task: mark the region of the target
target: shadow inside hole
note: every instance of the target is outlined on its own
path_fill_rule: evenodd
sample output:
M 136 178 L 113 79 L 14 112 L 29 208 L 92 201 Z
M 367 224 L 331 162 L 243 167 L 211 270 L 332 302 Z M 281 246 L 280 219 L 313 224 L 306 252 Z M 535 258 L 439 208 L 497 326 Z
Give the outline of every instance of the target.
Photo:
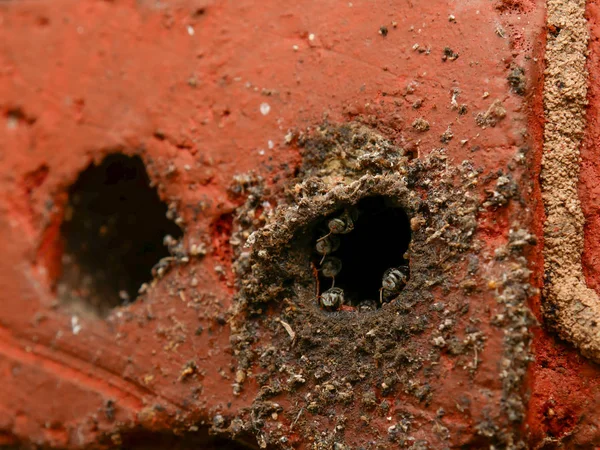
M 363 198 L 356 206 L 358 216 L 354 223 L 354 228 L 350 233 L 337 235 L 340 239 L 340 247 L 330 255 L 340 259 L 342 263 L 342 269 L 335 278 L 335 286 L 344 290 L 345 305 L 357 306 L 370 300 L 373 305 L 380 306 L 379 299 L 383 276 L 386 270 L 408 264 L 403 255 L 408 250 L 411 238 L 410 220 L 404 210 L 390 199 L 380 196 Z M 313 243 L 322 236 L 327 234 L 327 224 L 329 220 L 340 215 L 344 210 L 342 208 L 324 220 L 318 228 Z M 319 271 L 319 286 L 321 294 L 332 286 L 332 279 L 325 277 Z M 316 267 L 320 267 L 321 256 L 315 250 L 313 260 Z
M 167 207 L 159 198 L 155 189 L 150 186 L 150 181 L 143 162 L 139 156 L 130 157 L 120 154 L 108 155 L 99 165 L 92 165 L 82 172 L 69 191 L 69 199 L 61 232 L 63 243 L 62 274 L 57 284 L 57 293 L 62 302 L 83 313 L 91 313 L 105 316 L 112 308 L 134 300 L 141 285 L 151 279 L 151 268 L 162 258 L 169 255 L 168 249 L 163 245 L 164 236 L 169 234 L 178 240 L 182 235 L 181 229 L 166 217 Z
M 204 427 L 200 427 L 195 433 L 187 433 L 182 436 L 177 436 L 167 433 L 140 431 L 122 435 L 122 445 L 118 448 L 130 450 L 194 450 L 198 449 L 207 450 L 256 450 L 260 447 L 255 443 L 256 439 L 249 436 L 242 436 L 235 440 L 228 439 L 224 437 L 214 436 L 210 434 L 208 429 Z M 266 450 L 273 449 L 270 445 Z

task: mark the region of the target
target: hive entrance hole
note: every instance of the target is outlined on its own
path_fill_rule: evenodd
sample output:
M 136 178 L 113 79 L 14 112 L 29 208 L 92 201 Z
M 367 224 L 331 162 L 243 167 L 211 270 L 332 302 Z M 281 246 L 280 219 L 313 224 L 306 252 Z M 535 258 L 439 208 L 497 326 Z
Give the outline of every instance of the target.
M 258 450 L 259 448 L 254 437 L 247 434 L 238 435 L 235 440 L 222 436 L 217 436 L 211 435 L 209 427 L 203 426 L 199 426 L 197 431 L 177 436 L 171 433 L 163 432 L 154 432 L 142 430 L 136 430 L 132 432 L 122 434 L 122 445 L 120 448 L 131 450 L 215 450 Z M 272 450 L 273 446 L 268 446 L 266 450 Z
M 387 269 L 398 267 L 409 263 L 403 257 L 408 248 L 411 238 L 410 222 L 406 212 L 389 198 L 377 196 L 364 198 L 355 205 L 358 216 L 354 222 L 354 228 L 350 233 L 337 235 L 340 240 L 340 248 L 330 255 L 342 261 L 342 269 L 335 278 L 335 287 L 343 288 L 346 305 L 359 306 L 369 301 L 376 307 L 380 306 L 379 298 L 383 275 Z M 315 240 L 327 233 L 327 222 L 343 213 L 344 207 L 326 218 L 318 228 Z M 332 279 L 324 276 L 319 271 L 319 288 L 321 294 L 332 286 Z M 321 256 L 315 253 L 313 261 L 316 267 L 320 267 Z
M 182 235 L 181 229 L 166 217 L 167 207 L 160 199 L 155 189 L 150 186 L 150 181 L 143 162 L 139 156 L 130 157 L 120 154 L 108 155 L 99 165 L 92 165 L 82 172 L 69 191 L 69 199 L 61 232 L 63 247 L 62 274 L 57 284 L 57 293 L 61 301 L 84 313 L 92 313 L 104 316 L 114 307 L 133 301 L 141 285 L 151 279 L 151 268 L 162 258 L 170 255 L 163 243 L 164 236 L 168 234 L 177 239 Z

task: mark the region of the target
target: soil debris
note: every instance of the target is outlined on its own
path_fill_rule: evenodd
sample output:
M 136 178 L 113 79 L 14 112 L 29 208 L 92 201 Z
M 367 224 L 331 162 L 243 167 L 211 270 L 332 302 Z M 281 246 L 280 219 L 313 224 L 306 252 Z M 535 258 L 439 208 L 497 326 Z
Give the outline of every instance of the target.
M 459 54 L 455 52 L 449 47 L 445 47 L 443 51 L 442 60 L 443 61 L 454 61 L 459 58 Z
M 481 112 L 477 114 L 476 119 L 476 124 L 483 128 L 490 127 L 494 127 L 502 120 L 506 117 L 506 110 L 500 100 L 495 100 L 485 112 Z
M 422 118 L 417 118 L 412 124 L 413 129 L 420 132 L 425 132 L 429 130 L 430 126 L 429 122 Z
M 482 245 L 475 238 L 479 201 L 479 174 L 467 160 L 455 167 L 449 162 L 444 149 L 437 149 L 423 159 L 410 159 L 403 149 L 363 125 L 353 123 L 339 126 L 325 124 L 306 134 L 295 134 L 304 161 L 295 177 L 271 193 L 261 183 L 248 188 L 248 202 L 238 211 L 232 241 L 247 243 L 235 247 L 238 291 L 230 341 L 239 364 L 236 370 L 251 374 L 262 390 L 251 407 L 240 416 L 245 429 L 258 435 L 265 445 L 293 441 L 291 430 L 311 439 L 317 448 L 345 448 L 358 442 L 346 442 L 343 431 L 348 417 L 368 423 L 378 404 L 387 405 L 385 414 L 392 417 L 388 435 L 375 440 L 381 445 L 415 443 L 413 431 L 432 424 L 425 418 L 408 416 L 404 406 L 393 406 L 392 399 L 401 396 L 405 405 L 437 404 L 436 389 L 440 357 L 449 358 L 471 378 L 478 371 L 488 336 L 475 325 L 479 320 L 469 312 L 469 298 L 459 286 L 469 286 L 469 291 L 485 292 L 493 266 L 495 295 L 504 338 L 505 369 L 500 377 L 503 414 L 479 419 L 487 443 L 503 446 L 516 440 L 512 423 L 519 423 L 524 414 L 520 385 L 529 358 L 528 311 L 525 305 L 529 291 L 524 247 L 508 242 L 504 257 L 482 271 L 472 267 Z M 337 211 L 353 207 L 366 198 L 388 198 L 408 214 L 411 237 L 409 249 L 410 277 L 402 290 L 379 309 L 355 308 L 326 311 L 318 305 L 319 280 L 314 271 L 314 240 L 320 226 Z M 456 439 L 460 433 L 441 417 L 435 426 L 439 442 Z M 276 410 L 266 401 L 281 396 L 295 401 Z M 323 433 L 322 419 L 337 417 L 334 434 Z M 279 205 L 268 214 L 259 214 L 259 206 L 265 202 Z M 234 392 L 240 394 L 244 382 L 235 382 Z M 444 293 L 444 304 L 439 303 L 438 291 Z M 521 234 L 514 234 L 514 241 L 521 240 Z
M 512 91 L 521 96 L 525 94 L 526 90 L 526 84 L 525 69 L 521 67 L 515 67 L 510 72 L 507 79 Z

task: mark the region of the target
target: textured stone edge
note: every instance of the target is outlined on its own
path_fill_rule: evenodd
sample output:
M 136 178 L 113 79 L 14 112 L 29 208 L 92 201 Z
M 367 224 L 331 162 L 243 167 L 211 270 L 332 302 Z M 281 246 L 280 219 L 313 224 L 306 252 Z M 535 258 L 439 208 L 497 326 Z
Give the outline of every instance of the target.
M 582 256 L 584 245 L 584 218 L 578 194 L 580 166 L 580 151 L 586 127 L 586 115 L 588 74 L 586 64 L 589 35 L 585 11 L 586 7 L 585 0 L 547 0 L 547 23 L 548 29 L 545 59 L 546 65 L 544 76 L 544 104 L 545 120 L 541 178 L 542 196 L 546 213 L 544 228 L 544 295 L 543 308 L 546 319 L 559 333 L 561 337 L 576 345 L 585 356 L 600 362 L 600 299 L 595 291 L 587 287 L 582 264 Z

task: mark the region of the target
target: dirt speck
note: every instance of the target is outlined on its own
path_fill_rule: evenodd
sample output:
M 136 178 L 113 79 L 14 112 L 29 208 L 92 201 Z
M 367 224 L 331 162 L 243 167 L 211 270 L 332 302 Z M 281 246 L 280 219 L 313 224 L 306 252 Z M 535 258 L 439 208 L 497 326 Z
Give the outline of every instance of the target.
M 425 132 L 429 130 L 430 126 L 429 122 L 422 118 L 417 118 L 412 124 L 413 129 L 420 132 Z
M 506 117 L 506 110 L 500 100 L 495 100 L 488 108 L 485 112 L 478 113 L 475 120 L 478 125 L 483 128 L 490 127 L 494 127 L 502 120 Z
M 510 72 L 507 79 L 512 91 L 519 95 L 524 95 L 526 91 L 526 81 L 525 72 L 524 68 L 520 67 L 514 67 Z

